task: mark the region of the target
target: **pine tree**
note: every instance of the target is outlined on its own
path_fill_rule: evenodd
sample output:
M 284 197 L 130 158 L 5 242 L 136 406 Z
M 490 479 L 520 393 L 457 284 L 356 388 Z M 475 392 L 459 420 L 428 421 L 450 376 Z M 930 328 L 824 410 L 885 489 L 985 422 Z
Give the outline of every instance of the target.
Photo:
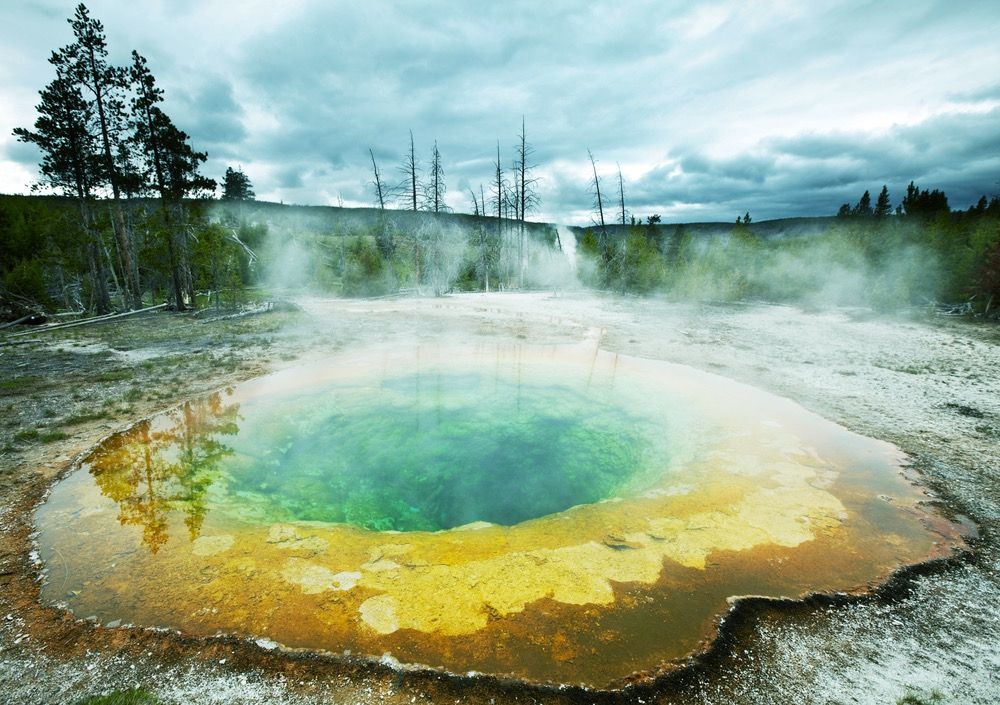
M 124 134 L 127 122 L 123 94 L 127 81 L 125 71 L 108 63 L 107 43 L 102 23 L 90 17 L 88 9 L 81 3 L 69 21 L 77 42 L 53 54 L 49 61 L 63 70 L 90 95 L 96 118 L 95 130 L 99 136 L 103 170 L 102 185 L 110 186 L 112 197 L 112 224 L 121 261 L 125 303 L 130 309 L 141 307 L 141 292 L 134 240 L 125 219 L 122 204 L 122 177 L 124 170 L 115 155 L 128 154 Z
M 887 185 L 883 185 L 882 189 L 878 197 L 874 211 L 874 216 L 879 219 L 883 219 L 887 217 L 892 213 L 892 209 Z
M 92 120 L 91 105 L 83 96 L 78 85 L 57 67 L 60 75 L 40 92 L 41 101 L 36 107 L 38 114 L 33 131 L 17 127 L 13 132 L 19 141 L 36 145 L 42 153 L 40 169 L 43 180 L 36 187 L 52 189 L 76 200 L 82 232 L 84 236 L 83 248 L 88 267 L 93 309 L 99 314 L 108 313 L 111 309 L 107 283 L 107 273 L 104 267 L 103 244 L 93 222 L 93 190 L 99 178 L 98 143 L 89 126 Z
M 247 201 L 253 201 L 255 197 L 251 181 L 241 168 L 235 170 L 231 167 L 227 167 L 224 177 L 223 184 L 223 190 L 221 196 L 221 200 L 238 202 Z
M 163 100 L 163 92 L 157 86 L 144 57 L 133 51 L 133 62 L 130 74 L 135 90 L 132 106 L 135 142 L 144 156 L 145 181 L 159 195 L 164 222 L 175 308 L 179 310 L 185 309 L 185 292 L 192 305 L 194 301 L 193 282 L 185 226 L 186 217 L 184 206 L 184 198 L 215 192 L 215 182 L 199 174 L 197 169 L 208 158 L 205 153 L 195 152 L 188 142 L 187 134 L 175 127 L 171 120 L 157 105 Z
M 873 214 L 871 203 L 870 191 L 866 190 L 859 201 L 854 208 L 852 214 L 859 217 L 871 217 Z

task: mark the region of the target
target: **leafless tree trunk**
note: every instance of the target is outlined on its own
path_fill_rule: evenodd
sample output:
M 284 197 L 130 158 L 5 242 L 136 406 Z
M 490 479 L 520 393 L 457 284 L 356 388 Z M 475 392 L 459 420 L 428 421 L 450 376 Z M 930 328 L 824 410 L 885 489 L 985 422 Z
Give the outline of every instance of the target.
M 599 223 L 603 237 L 606 236 L 606 229 L 600 184 L 596 169 L 596 163 L 590 150 L 588 148 L 588 156 L 592 165 L 593 175 L 592 186 L 595 196 L 595 204 L 599 219 Z
M 526 241 L 526 215 L 537 206 L 538 198 L 535 189 L 536 179 L 531 177 L 531 172 L 534 167 L 530 162 L 534 150 L 526 140 L 526 133 L 525 120 L 522 115 L 522 124 L 518 144 L 515 168 L 517 174 L 516 185 L 517 216 L 519 224 L 519 252 L 521 285 L 523 285 L 525 262 L 524 253 Z
M 121 202 L 121 191 L 118 181 L 118 171 L 114 160 L 111 143 L 110 130 L 106 110 L 106 91 L 110 88 L 100 71 L 93 46 L 85 46 L 87 65 L 89 69 L 91 82 L 88 86 L 94 95 L 98 114 L 104 161 L 112 191 L 113 202 L 112 213 L 112 224 L 122 262 L 125 284 L 123 297 L 128 308 L 135 309 L 142 307 L 134 245 L 130 232 L 126 225 Z
M 430 182 L 427 195 L 427 208 L 436 214 L 448 210 L 444 202 L 445 187 L 444 180 L 444 173 L 439 150 L 435 141 L 432 154 Z
M 375 188 L 380 210 L 385 210 L 385 192 L 376 161 L 374 157 L 373 151 L 370 147 L 369 150 L 373 168 L 373 184 Z
M 627 224 L 626 219 L 626 213 L 624 197 L 623 180 L 620 164 L 618 164 L 618 180 L 620 195 L 620 221 L 623 226 Z
M 416 212 L 418 209 L 418 164 L 416 158 L 413 134 L 411 129 L 410 134 L 410 147 L 408 152 L 404 156 L 404 161 L 400 169 L 404 174 L 406 181 L 404 182 L 408 197 L 409 205 L 412 211 Z
M 499 140 L 497 141 L 497 155 L 494 164 L 495 179 L 493 187 L 495 193 L 496 219 L 496 224 L 497 239 L 500 245 L 502 252 L 504 248 L 505 235 L 504 220 L 505 208 L 507 200 L 507 191 L 506 184 L 504 180 L 501 160 Z M 510 258 L 503 257 L 503 263 L 506 276 L 505 277 L 508 287 L 510 282 L 509 269 L 507 260 Z
M 474 216 L 479 217 L 480 215 L 480 209 L 478 200 L 474 190 L 470 186 L 470 194 L 471 194 L 474 206 Z

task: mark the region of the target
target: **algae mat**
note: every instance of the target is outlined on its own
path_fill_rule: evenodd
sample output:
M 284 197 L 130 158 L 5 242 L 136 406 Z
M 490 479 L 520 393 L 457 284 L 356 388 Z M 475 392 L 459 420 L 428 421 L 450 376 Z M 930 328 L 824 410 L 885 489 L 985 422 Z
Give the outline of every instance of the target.
M 194 636 L 231 632 L 286 647 L 391 659 L 459 673 L 482 672 L 534 681 L 609 687 L 641 673 L 654 673 L 689 655 L 711 636 L 732 595 L 797 596 L 810 592 L 855 590 L 907 564 L 946 554 L 961 542 L 957 528 L 923 505 L 923 492 L 903 475 L 903 454 L 888 444 L 861 437 L 773 395 L 689 367 L 616 355 L 583 345 L 551 347 L 519 346 L 368 348 L 269 376 L 175 408 L 109 438 L 83 458 L 37 511 L 39 553 L 45 567 L 44 599 L 101 622 L 173 628 Z

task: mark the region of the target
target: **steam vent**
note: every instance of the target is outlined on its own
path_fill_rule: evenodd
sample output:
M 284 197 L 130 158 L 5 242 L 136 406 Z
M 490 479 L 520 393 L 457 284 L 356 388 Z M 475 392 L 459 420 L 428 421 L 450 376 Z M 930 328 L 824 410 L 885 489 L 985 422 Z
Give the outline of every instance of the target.
M 43 599 L 107 623 L 169 628 L 193 635 L 235 634 L 289 648 L 396 660 L 457 673 L 480 672 L 533 681 L 612 687 L 637 674 L 657 672 L 704 646 L 735 595 L 789 596 L 860 589 L 906 564 L 945 554 L 961 541 L 956 528 L 922 504 L 923 494 L 903 476 L 901 452 L 885 443 L 858 436 L 781 398 L 692 368 L 600 352 L 592 344 L 566 347 L 499 346 L 361 350 L 252 381 L 143 421 L 99 444 L 53 491 L 37 515 L 39 553 L 47 568 Z

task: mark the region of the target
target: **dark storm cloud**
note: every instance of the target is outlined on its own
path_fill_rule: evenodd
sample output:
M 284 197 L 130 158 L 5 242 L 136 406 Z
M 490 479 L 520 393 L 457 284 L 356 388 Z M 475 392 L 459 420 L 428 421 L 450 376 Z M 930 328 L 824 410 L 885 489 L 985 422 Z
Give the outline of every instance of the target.
M 247 137 L 247 132 L 242 123 L 244 113 L 243 109 L 235 99 L 232 84 L 219 76 L 200 77 L 193 92 L 183 91 L 176 91 L 171 96 L 171 103 L 166 109 L 172 111 L 178 124 L 188 133 L 197 136 L 199 144 L 217 151 L 242 142 Z
M 886 184 L 897 204 L 911 179 L 924 188 L 941 188 L 948 193 L 953 207 L 967 207 L 985 193 L 994 193 L 1000 168 L 1000 108 L 980 114 L 966 113 L 939 116 L 914 125 L 898 126 L 876 136 L 860 132 L 801 136 L 764 141 L 761 146 L 765 153 L 718 159 L 699 153 L 681 156 L 673 164 L 650 170 L 627 189 L 635 210 L 671 202 L 695 204 L 706 201 L 715 204 L 709 212 L 718 214 L 724 208 L 734 217 L 748 209 L 763 217 L 832 214 L 841 202 L 855 202 L 866 189 L 874 195 Z
M 104 22 L 115 55 L 125 57 L 133 46 L 145 54 L 167 95 L 166 110 L 210 157 L 205 170 L 218 179 L 228 165 L 243 165 L 260 197 L 302 203 L 371 203 L 369 147 L 373 148 L 385 181 L 394 183 L 412 128 L 419 159 L 425 166 L 435 139 L 443 157 L 452 205 L 471 210 L 468 189 L 490 184 L 498 138 L 503 168 L 510 168 L 521 117 L 525 116 L 542 198 L 541 218 L 586 222 L 590 216 L 588 147 L 609 187 L 620 161 L 632 211 L 661 213 L 668 219 L 730 219 L 749 209 L 758 217 L 834 212 L 840 203 L 887 183 L 896 195 L 911 178 L 928 188 L 945 188 L 956 205 L 993 186 L 997 164 L 996 110 L 1000 102 L 1000 45 L 994 40 L 1000 4 L 913 0 L 903 5 L 849 0 L 842 2 L 627 2 L 513 1 L 495 4 L 286 1 L 120 3 L 92 0 L 90 7 Z M 14 125 L 32 123 L 32 98 L 50 77 L 46 52 L 70 40 L 64 18 L 72 14 L 73 0 L 24 1 L 0 5 L 0 25 L 7 27 L 0 48 L 0 84 L 11 109 L 0 108 L 0 141 Z M 8 140 L 0 151 L 22 176 L 32 157 Z

